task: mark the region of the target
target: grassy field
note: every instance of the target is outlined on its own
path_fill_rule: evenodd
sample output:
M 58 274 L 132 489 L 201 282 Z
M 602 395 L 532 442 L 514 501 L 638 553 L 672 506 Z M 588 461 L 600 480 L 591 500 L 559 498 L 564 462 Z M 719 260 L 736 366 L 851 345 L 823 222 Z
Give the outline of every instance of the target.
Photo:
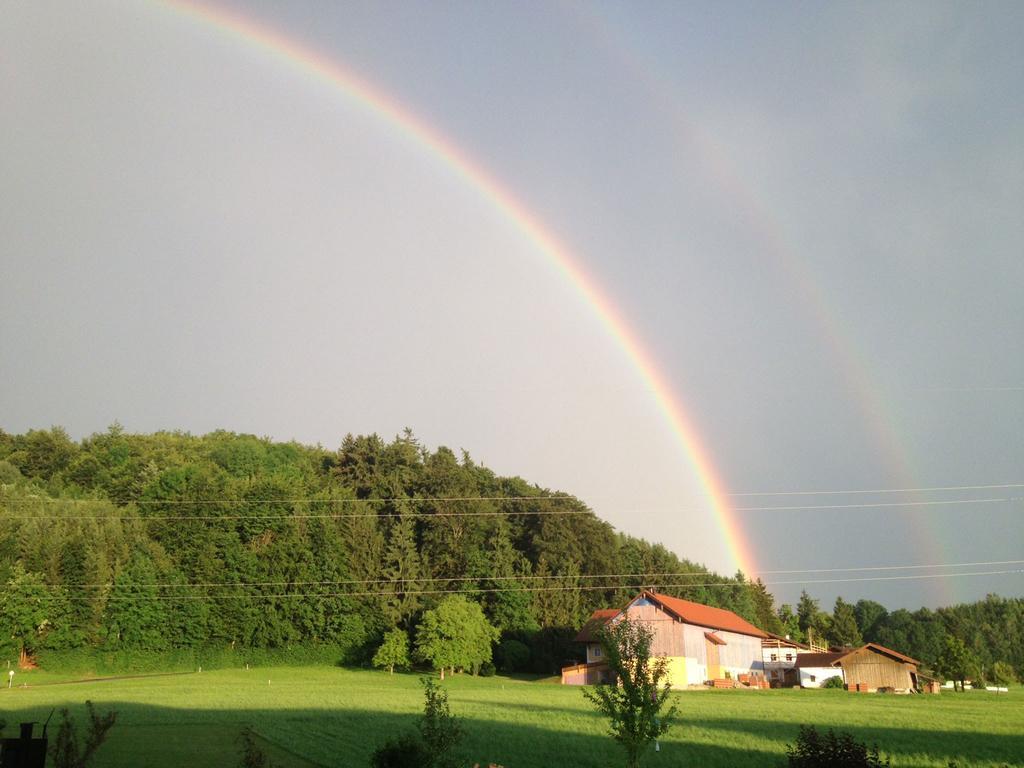
M 45 720 L 51 708 L 69 706 L 80 724 L 85 720 L 83 702 L 89 698 L 102 710 L 118 710 L 118 723 L 96 757 L 95 768 L 129 768 L 191 765 L 236 766 L 236 738 L 244 724 L 253 725 L 275 765 L 285 768 L 320 766 L 365 766 L 376 744 L 413 726 L 423 704 L 417 676 L 323 667 L 293 668 L 276 667 L 70 683 L 42 672 L 18 673 L 15 681 L 29 685 L 0 691 L 0 716 L 6 719 L 10 736 L 21 720 Z M 677 694 L 681 717 L 656 754 L 648 755 L 646 766 L 784 766 L 784 750 L 802 723 L 848 730 L 864 741 L 877 743 L 896 766 L 980 766 L 1024 765 L 1024 695 L 1019 689 L 1000 695 L 982 692 L 928 696 L 857 695 L 839 691 L 696 691 Z M 605 735 L 606 725 L 583 699 L 580 689 L 543 681 L 458 676 L 446 682 L 453 712 L 462 719 L 467 735 L 463 750 L 468 763 L 493 761 L 510 768 L 529 766 L 621 766 L 620 748 Z

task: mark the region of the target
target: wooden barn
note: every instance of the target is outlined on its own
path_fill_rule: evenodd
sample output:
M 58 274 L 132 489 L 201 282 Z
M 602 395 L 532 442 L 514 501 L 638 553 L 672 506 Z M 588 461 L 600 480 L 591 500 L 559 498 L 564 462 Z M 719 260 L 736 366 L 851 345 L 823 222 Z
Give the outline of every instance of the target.
M 916 690 L 918 686 L 918 661 L 897 652 L 874 643 L 869 643 L 859 648 L 835 652 L 803 654 L 797 657 L 796 665 L 802 687 L 819 687 L 829 677 L 841 677 L 849 690 L 876 691 L 883 688 L 903 692 Z
M 859 686 L 859 690 L 873 691 L 883 687 L 898 691 L 914 691 L 918 685 L 918 661 L 892 650 L 873 643 L 869 643 L 859 648 L 848 652 L 839 659 L 838 664 L 842 667 L 847 685 Z
M 741 675 L 763 675 L 761 642 L 767 635 L 733 612 L 653 592 L 645 591 L 620 610 L 612 609 L 595 612 L 575 639 L 587 645 L 587 664 L 563 669 L 562 681 L 566 684 L 586 684 L 599 681 L 608 668 L 603 664 L 597 633 L 606 623 L 616 621 L 621 616 L 628 616 L 630 621 L 647 625 L 653 632 L 652 654 L 667 657 L 670 681 L 673 687 L 679 688 L 729 676 L 735 681 Z

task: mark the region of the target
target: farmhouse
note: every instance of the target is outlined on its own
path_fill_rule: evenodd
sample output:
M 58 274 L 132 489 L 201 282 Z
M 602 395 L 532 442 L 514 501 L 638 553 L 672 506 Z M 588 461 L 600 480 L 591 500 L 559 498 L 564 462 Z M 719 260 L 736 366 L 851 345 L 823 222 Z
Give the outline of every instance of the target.
M 810 653 L 797 655 L 796 663 L 801 687 L 814 688 L 819 687 L 830 677 L 841 677 L 849 690 L 874 691 L 883 688 L 899 691 L 914 691 L 918 685 L 918 661 L 897 652 L 874 643 L 869 643 L 859 648 L 827 653 Z
M 767 678 L 772 687 L 793 687 L 799 683 L 798 672 L 796 668 L 797 655 L 810 653 L 817 649 L 805 644 L 794 641 L 789 638 L 766 632 L 767 637 L 761 643 L 763 667 Z
M 608 670 L 602 659 L 597 634 L 602 627 L 625 616 L 632 622 L 648 625 L 653 633 L 652 654 L 667 657 L 670 684 L 677 688 L 726 677 L 738 679 L 739 675 L 764 674 L 761 643 L 768 635 L 732 612 L 646 590 L 620 610 L 612 609 L 595 611 L 575 639 L 587 646 L 587 663 L 562 669 L 562 684 L 592 684 L 607 679 Z

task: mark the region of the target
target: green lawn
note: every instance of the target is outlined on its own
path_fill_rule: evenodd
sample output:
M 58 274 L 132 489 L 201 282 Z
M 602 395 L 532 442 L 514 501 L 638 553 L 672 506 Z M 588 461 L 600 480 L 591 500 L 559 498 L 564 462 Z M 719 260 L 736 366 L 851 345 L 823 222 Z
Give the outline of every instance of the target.
M 289 768 L 316 766 L 365 766 L 374 747 L 387 738 L 412 727 L 423 704 L 417 676 L 322 667 L 276 668 L 225 670 L 184 675 L 69 683 L 41 672 L 18 673 L 16 680 L 29 686 L 0 690 L 0 715 L 8 721 L 7 734 L 13 734 L 21 720 L 45 720 L 52 707 L 70 706 L 81 724 L 85 719 L 82 703 L 89 698 L 102 710 L 113 708 L 119 712 L 118 722 L 96 759 L 95 768 L 200 765 L 233 767 L 237 763 L 236 737 L 245 723 L 255 727 L 275 765 Z M 1024 765 L 1024 695 L 1019 689 L 1000 695 L 982 692 L 928 696 L 899 696 L 825 691 L 696 691 L 677 694 L 681 717 L 662 744 L 661 753 L 648 755 L 645 765 L 729 767 L 785 765 L 784 749 L 802 723 L 850 730 L 861 740 L 878 743 L 896 766 L 946 766 L 953 759 L 961 766 Z M 464 747 L 467 764 L 492 761 L 510 768 L 529 766 L 621 766 L 620 749 L 605 734 L 605 724 L 583 699 L 580 689 L 542 681 L 459 676 L 446 682 L 453 712 L 462 719 L 467 735 Z

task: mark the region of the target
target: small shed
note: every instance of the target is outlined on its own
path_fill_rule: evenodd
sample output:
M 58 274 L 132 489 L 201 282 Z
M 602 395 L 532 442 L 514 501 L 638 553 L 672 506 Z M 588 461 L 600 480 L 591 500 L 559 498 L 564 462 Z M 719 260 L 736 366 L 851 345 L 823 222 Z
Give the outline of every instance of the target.
M 801 688 L 817 688 L 830 677 L 841 677 L 849 690 L 876 691 L 880 689 L 888 689 L 894 691 L 915 691 L 918 686 L 918 661 L 897 652 L 874 643 L 868 643 L 858 648 L 826 653 L 806 653 L 797 655 L 796 666 L 799 672 Z
M 606 663 L 602 662 L 579 664 L 561 668 L 561 685 L 586 685 L 609 684 L 614 681 L 614 675 Z
M 918 661 L 892 650 L 874 643 L 869 643 L 861 647 L 843 654 L 838 663 L 842 667 L 847 684 L 856 684 L 870 691 L 886 688 L 895 691 L 914 691 L 918 686 Z

